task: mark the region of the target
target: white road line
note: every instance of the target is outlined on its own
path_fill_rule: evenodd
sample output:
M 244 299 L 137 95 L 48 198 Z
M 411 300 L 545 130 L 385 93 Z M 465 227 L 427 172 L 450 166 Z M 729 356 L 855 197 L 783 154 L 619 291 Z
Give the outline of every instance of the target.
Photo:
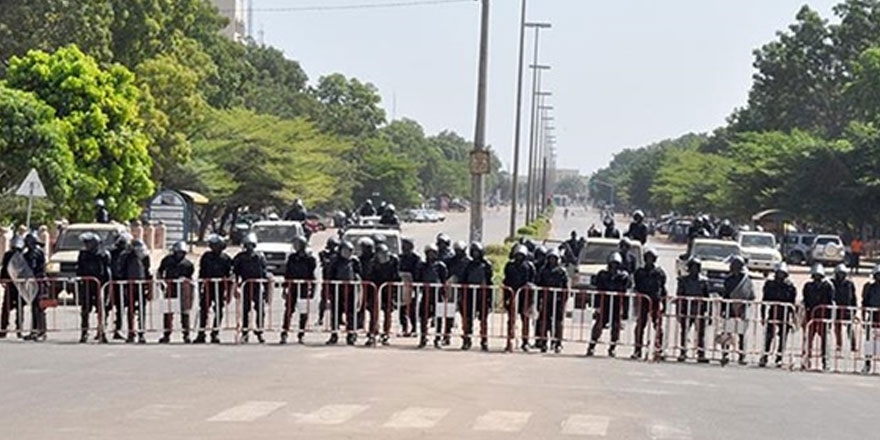
M 343 423 L 347 421 L 368 409 L 368 406 L 362 405 L 327 405 L 311 413 L 300 416 L 298 423 L 316 425 L 334 425 Z
M 571 415 L 562 423 L 562 433 L 565 435 L 590 436 L 605 436 L 610 422 L 610 418 L 606 416 L 588 415 Z
M 127 414 L 127 418 L 141 420 L 162 420 L 184 412 L 186 410 L 186 406 L 181 405 L 159 404 L 155 404 L 145 406 Z
M 496 411 L 490 411 L 477 419 L 473 427 L 474 430 L 481 431 L 512 432 L 518 432 L 526 425 L 532 413 L 528 412 Z
M 432 428 L 446 416 L 450 410 L 443 408 L 411 407 L 396 413 L 382 426 L 389 428 L 394 428 L 425 429 Z
M 649 437 L 653 440 L 691 440 L 692 436 L 689 428 L 685 426 L 674 426 L 666 423 L 658 422 L 649 426 L 648 431 Z
M 225 410 L 215 415 L 208 419 L 209 422 L 249 422 L 263 417 L 268 415 L 287 404 L 286 402 L 260 401 L 249 401 L 237 406 Z

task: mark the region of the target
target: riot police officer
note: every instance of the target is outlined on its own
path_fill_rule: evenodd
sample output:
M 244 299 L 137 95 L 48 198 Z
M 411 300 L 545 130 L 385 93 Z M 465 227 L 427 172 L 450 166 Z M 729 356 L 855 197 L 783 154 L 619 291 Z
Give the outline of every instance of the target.
M 561 258 L 557 250 L 553 249 L 548 253 L 546 263 L 536 277 L 536 283 L 539 288 L 538 303 L 537 333 L 536 339 L 542 352 L 546 352 L 548 336 L 551 343 L 551 349 L 557 354 L 562 351 L 563 324 L 565 315 L 565 308 L 568 298 L 568 275 L 565 269 L 560 263 Z
M 224 252 L 225 246 L 225 240 L 217 234 L 211 234 L 208 239 L 209 250 L 202 255 L 199 265 L 199 277 L 201 284 L 200 294 L 201 298 L 199 314 L 199 332 L 194 343 L 205 343 L 205 334 L 207 326 L 209 312 L 213 307 L 214 313 L 214 318 L 211 330 L 211 343 L 219 343 L 219 329 L 222 324 L 224 310 L 228 295 L 232 287 L 230 278 L 233 264 L 232 258 Z
M 106 207 L 104 200 L 99 198 L 95 200 L 96 212 L 96 223 L 101 223 L 105 224 L 110 223 L 110 217 L 109 212 Z
M 533 304 L 534 292 L 529 285 L 535 282 L 536 272 L 534 265 L 528 259 L 528 254 L 524 245 L 515 245 L 513 252 L 513 258 L 505 264 L 503 286 L 509 289 L 509 293 L 505 298 L 505 305 L 510 313 L 508 321 L 508 338 L 507 351 L 512 351 L 515 338 L 516 315 L 519 315 L 522 327 L 522 338 L 521 349 L 527 352 L 529 348 L 529 337 L 530 331 L 529 326 L 531 319 L 531 309 Z M 514 313 L 512 306 L 516 308 Z
M 233 273 L 242 287 L 242 328 L 241 341 L 247 344 L 250 327 L 250 310 L 254 310 L 256 317 L 256 327 L 254 333 L 261 344 L 265 342 L 262 334 L 264 326 L 265 309 L 264 304 L 269 298 L 264 289 L 265 279 L 268 278 L 267 263 L 264 255 L 256 250 L 257 238 L 255 234 L 249 233 L 243 240 L 243 249 L 233 258 Z
M 633 275 L 635 293 L 645 296 L 639 305 L 639 314 L 634 332 L 635 348 L 631 358 L 640 359 L 642 355 L 643 342 L 645 329 L 648 325 L 649 320 L 655 331 L 654 355 L 658 360 L 662 356 L 663 332 L 661 320 L 667 295 L 666 282 L 666 275 L 662 268 L 656 264 L 658 257 L 657 251 L 652 248 L 644 250 L 644 266 L 637 269 Z
M 319 252 L 318 257 L 320 261 L 322 277 L 322 280 L 330 280 L 329 271 L 333 261 L 338 256 L 339 239 L 335 236 L 330 236 L 327 241 L 324 249 Z M 319 299 L 318 312 L 318 318 L 317 325 L 322 327 L 324 316 L 326 313 L 329 302 L 329 286 L 325 283 L 321 283 L 321 295 Z
M 361 206 L 358 211 L 359 217 L 370 217 L 376 215 L 376 211 L 374 207 L 371 199 L 367 199 Z
M 392 204 L 388 204 L 384 209 L 380 218 L 379 223 L 386 226 L 400 227 L 400 222 L 398 217 L 396 214 L 396 207 Z
M 301 199 L 296 199 L 293 204 L 291 208 L 285 214 L 284 220 L 291 221 L 297 221 L 302 222 L 306 220 L 307 215 L 305 207 Z
M 451 257 L 444 261 L 448 269 L 450 278 L 453 283 L 464 284 L 464 270 L 470 262 L 467 252 L 467 245 L 461 241 L 457 241 L 453 246 L 453 253 Z
M 631 239 L 639 242 L 643 245 L 646 243 L 648 234 L 648 228 L 644 221 L 644 213 L 640 210 L 636 210 L 632 216 L 633 220 L 630 224 L 625 236 Z
M 616 344 L 619 339 L 625 299 L 621 294 L 625 293 L 630 287 L 630 275 L 626 270 L 622 256 L 618 251 L 609 255 L 607 267 L 596 275 L 596 289 L 601 293 L 593 297 L 600 302 L 593 306 L 598 309 L 594 315 L 595 322 L 592 328 L 591 339 L 587 351 L 587 356 L 593 356 L 596 344 L 603 332 L 605 327 L 610 324 L 611 328 L 611 343 L 608 349 L 608 355 L 614 358 L 616 354 Z
M 415 292 L 412 285 L 408 283 L 403 286 L 402 291 L 399 318 L 403 336 L 408 337 L 412 335 L 416 330 L 417 322 L 418 297 L 413 297 Z M 413 281 L 423 262 L 420 256 L 414 251 L 415 245 L 412 239 L 408 238 L 402 238 L 401 243 L 401 254 L 399 257 L 400 268 L 399 269 L 405 281 Z
M 568 256 L 572 261 L 569 262 L 576 264 L 582 250 L 586 243 L 585 239 L 582 237 L 579 238 L 576 230 L 572 230 L 570 235 L 570 239 L 566 241 L 567 247 L 570 252 Z
M 536 270 L 536 272 L 540 272 L 545 264 L 546 263 L 547 249 L 544 245 L 536 246 L 533 252 L 532 259 L 533 264 Z
M 353 346 L 357 339 L 358 320 L 356 290 L 355 284 L 361 279 L 360 266 L 357 259 L 353 254 L 354 248 L 351 243 L 344 241 L 339 246 L 338 256 L 334 258 L 328 270 L 329 305 L 331 320 L 331 335 L 326 344 L 333 345 L 338 342 L 338 330 L 340 321 L 344 315 L 346 327 L 346 343 Z
M 623 260 L 623 268 L 628 274 L 633 275 L 638 265 L 636 257 L 631 251 L 632 247 L 632 241 L 628 238 L 625 237 L 620 239 L 618 246 L 619 252 Z
M 114 327 L 113 340 L 121 340 L 125 339 L 122 335 L 124 302 L 123 298 L 122 285 L 114 283 L 110 285 L 108 295 L 106 302 L 105 319 L 109 319 L 111 312 L 114 314 Z M 121 258 L 124 252 L 130 249 L 133 238 L 130 233 L 124 232 L 119 235 L 114 242 L 110 252 L 110 268 L 112 280 L 121 280 L 125 279 L 121 272 Z
M 192 302 L 193 285 L 192 280 L 194 269 L 192 262 L 187 259 L 186 243 L 178 240 L 172 247 L 171 252 L 161 260 L 157 273 L 158 277 L 165 285 L 165 305 L 166 311 L 163 316 L 163 325 L 164 333 L 158 342 L 162 344 L 169 344 L 173 325 L 173 300 L 179 301 L 183 341 L 187 344 L 191 343 L 190 334 L 190 318 L 189 313 Z
M 438 258 L 444 262 L 448 266 L 449 261 L 453 258 L 453 251 L 451 250 L 452 242 L 451 238 L 447 234 L 443 233 L 439 233 L 436 238 L 436 245 L 438 249 Z
M 692 326 L 696 326 L 697 342 L 697 360 L 700 364 L 709 362 L 705 355 L 705 332 L 707 324 L 707 313 L 708 309 L 706 301 L 709 296 L 709 283 L 707 278 L 702 275 L 702 262 L 698 257 L 693 257 L 687 261 L 687 274 L 677 278 L 677 286 L 676 311 L 678 315 L 680 334 L 680 354 L 677 361 L 684 362 L 687 358 L 688 334 Z
M 719 239 L 734 239 L 736 232 L 731 221 L 728 219 L 724 219 L 719 227 L 717 231 L 717 235 Z
M 17 336 L 20 340 L 23 336 L 22 334 L 23 312 L 23 304 L 18 289 L 11 276 L 10 267 L 13 263 L 13 260 L 20 259 L 25 247 L 23 238 L 16 236 L 11 240 L 11 248 L 3 254 L 2 267 L 0 271 L 0 279 L 4 283 L 2 287 L 4 289 L 2 311 L 0 311 L 0 338 L 5 338 L 7 329 L 9 325 L 9 318 L 10 312 L 15 312 L 15 323 Z
M 42 341 L 46 339 L 46 329 L 45 312 L 41 303 L 46 291 L 45 278 L 46 277 L 45 270 L 46 261 L 45 254 L 41 248 L 42 244 L 34 231 L 25 235 L 25 250 L 23 254 L 24 260 L 33 276 L 35 292 L 31 302 L 31 310 L 32 328 L 31 333 L 24 339 L 35 341 Z
M 826 353 L 827 349 L 827 335 L 825 330 L 827 320 L 831 317 L 828 308 L 834 304 L 835 287 L 826 279 L 824 265 L 817 263 L 810 269 L 811 279 L 805 284 L 802 292 L 806 318 L 807 348 L 807 364 L 812 360 L 812 344 L 815 336 L 819 336 L 820 344 L 822 368 L 827 369 Z
M 454 309 L 451 319 L 446 312 L 445 307 L 454 307 L 454 298 L 447 287 L 440 285 L 445 283 L 448 278 L 448 271 L 444 262 L 440 259 L 438 248 L 434 244 L 430 244 L 425 247 L 425 262 L 419 266 L 414 278 L 418 289 L 422 291 L 421 300 L 419 307 L 420 325 L 420 340 L 419 347 L 423 348 L 427 345 L 429 320 L 436 316 L 436 307 L 444 307 L 443 313 L 437 319 L 437 332 L 434 342 L 435 348 L 441 348 L 441 341 L 448 346 L 450 333 L 454 322 Z
M 150 259 L 143 241 L 137 239 L 132 241 L 130 248 L 123 252 L 120 258 L 120 280 L 124 281 L 121 291 L 123 298 L 123 303 L 127 310 L 128 335 L 125 343 L 135 343 L 135 333 L 137 333 L 137 343 L 146 344 L 144 334 L 146 323 L 146 313 L 147 303 L 152 293 L 152 286 L 150 282 L 152 275 L 150 271 Z M 137 328 L 135 328 L 135 319 L 137 319 Z
M 392 313 L 396 306 L 395 289 L 391 286 L 381 287 L 386 283 L 394 283 L 400 280 L 399 273 L 399 259 L 391 253 L 386 244 L 381 244 L 377 247 L 371 271 L 370 281 L 375 285 L 378 290 L 375 295 L 367 296 L 365 303 L 365 309 L 370 312 L 370 320 L 367 346 L 375 346 L 375 339 L 378 332 L 378 321 L 380 316 L 382 317 L 383 325 L 380 341 L 382 345 L 388 345 L 390 334 Z
M 721 316 L 731 325 L 721 333 L 723 355 L 720 363 L 724 367 L 729 361 L 729 346 L 736 346 L 738 340 L 738 363 L 746 366 L 745 339 L 745 321 L 748 303 L 755 299 L 753 284 L 746 270 L 745 261 L 742 256 L 736 255 L 729 260 L 729 273 L 725 279 L 721 297 L 729 301 L 721 303 Z M 733 332 L 727 329 L 733 327 Z
M 788 334 L 793 326 L 794 308 L 797 293 L 796 288 L 789 278 L 788 266 L 783 262 L 776 266 L 773 279 L 766 281 L 763 288 L 763 295 L 762 299 L 763 305 L 762 315 L 766 323 L 765 329 L 764 350 L 758 365 L 762 367 L 767 366 L 768 358 L 774 338 L 778 335 L 779 341 L 777 346 L 775 362 L 777 367 L 781 366 L 785 349 Z
M 294 251 L 288 256 L 285 268 L 285 279 L 288 284 L 285 296 L 285 308 L 283 324 L 283 330 L 281 334 L 279 343 L 283 345 L 287 343 L 288 333 L 290 329 L 291 317 L 299 300 L 309 300 L 313 298 L 315 274 L 317 266 L 317 259 L 307 250 L 307 239 L 302 236 L 296 236 L 293 243 Z M 295 310 L 299 314 L 297 340 L 302 345 L 308 318 L 308 310 Z
M 871 364 L 872 358 L 880 355 L 875 348 L 880 344 L 876 337 L 880 331 L 880 263 L 872 268 L 872 280 L 866 283 L 863 288 L 862 297 L 863 319 L 867 327 L 866 338 L 872 350 L 866 350 L 866 355 L 863 370 L 863 374 L 869 374 L 872 368 Z
M 616 228 L 614 220 L 612 216 L 608 215 L 603 219 L 603 223 L 605 227 L 603 234 L 603 238 L 613 238 L 620 239 L 621 235 L 620 231 Z
M 488 320 L 494 304 L 492 285 L 493 270 L 491 262 L 486 259 L 482 244 L 475 242 L 469 246 L 469 254 L 470 258 L 462 273 L 461 283 L 465 285 L 461 300 L 464 331 L 462 350 L 468 350 L 472 347 L 471 337 L 473 330 L 473 320 L 480 319 L 481 351 L 488 351 Z
M 855 287 L 852 281 L 848 279 L 848 269 L 845 264 L 841 263 L 835 267 L 834 276 L 831 281 L 834 288 L 833 300 L 837 311 L 834 320 L 834 328 L 836 344 L 836 348 L 839 352 L 843 344 L 843 329 L 846 328 L 850 343 L 851 351 L 856 352 L 856 340 L 851 321 L 853 317 L 851 308 L 856 307 L 857 303 L 855 291 Z
M 81 310 L 81 334 L 80 343 L 86 343 L 88 339 L 89 315 L 93 309 L 100 315 L 102 308 L 100 291 L 102 286 L 110 280 L 111 276 L 110 266 L 111 262 L 109 253 L 99 248 L 99 238 L 95 233 L 87 232 L 80 235 L 79 238 L 84 247 L 78 254 L 76 275 L 80 278 L 79 282 L 79 299 Z M 103 328 L 99 328 L 96 334 L 96 339 L 103 343 L 107 341 Z

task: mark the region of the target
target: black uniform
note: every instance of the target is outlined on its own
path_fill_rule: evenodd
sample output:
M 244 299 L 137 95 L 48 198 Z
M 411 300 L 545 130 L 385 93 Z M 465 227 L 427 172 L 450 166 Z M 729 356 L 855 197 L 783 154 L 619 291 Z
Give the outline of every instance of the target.
M 98 249 L 93 250 L 81 250 L 78 255 L 76 275 L 82 279 L 78 281 L 79 301 L 81 308 L 81 331 L 84 336 L 89 328 L 89 315 L 94 308 L 98 314 L 102 314 L 101 287 L 111 279 L 111 260 L 109 252 Z M 99 332 L 103 333 L 101 328 Z
M 834 294 L 833 296 L 834 304 L 838 307 L 834 321 L 835 336 L 838 350 L 841 348 L 843 341 L 843 328 L 846 327 L 852 351 L 856 351 L 856 339 L 853 333 L 852 322 L 852 310 L 848 308 L 857 307 L 857 302 L 854 283 L 850 280 L 845 278 L 839 279 L 835 277 L 831 282 L 834 287 Z
M 114 283 L 110 285 L 108 296 L 105 301 L 107 305 L 104 318 L 109 319 L 111 312 L 114 312 L 114 338 L 121 338 L 121 332 L 123 325 L 123 314 L 124 304 L 122 288 L 120 284 Z M 110 271 L 112 280 L 123 280 L 124 278 L 121 273 L 121 258 L 127 246 L 122 241 L 118 241 L 110 251 Z
M 629 228 L 625 236 L 631 239 L 639 242 L 644 245 L 646 243 L 648 235 L 648 227 L 642 222 L 633 222 L 629 224 Z
M 414 332 L 417 320 L 418 298 L 413 296 L 415 292 L 411 285 L 404 285 L 401 300 L 399 318 L 403 333 L 407 336 L 410 332 L 410 322 Z M 416 275 L 423 263 L 420 256 L 413 252 L 404 252 L 399 256 L 400 265 L 399 269 L 401 274 L 409 274 L 414 281 Z
M 184 254 L 178 255 L 173 253 L 165 256 L 161 261 L 157 272 L 159 279 L 165 284 L 166 310 L 173 310 L 173 300 L 179 300 L 181 313 L 180 318 L 185 342 L 189 342 L 190 319 L 189 312 L 192 304 L 193 286 L 192 279 L 194 272 L 194 267 Z M 173 312 L 166 311 L 163 318 L 164 337 L 161 342 L 167 342 L 172 331 L 173 321 Z
M 400 227 L 400 222 L 398 216 L 392 211 L 385 210 L 382 215 L 379 221 L 381 225 Z
M 285 335 L 289 331 L 291 318 L 293 312 L 299 299 L 312 299 L 314 295 L 314 288 L 315 272 L 317 268 L 317 259 L 309 252 L 305 250 L 301 252 L 296 252 L 289 255 L 285 267 L 285 279 L 289 285 L 285 297 L 285 308 L 283 324 L 283 331 Z M 309 310 L 298 310 L 299 316 L 299 330 L 298 337 L 302 338 L 308 320 Z
M 777 348 L 777 363 L 781 361 L 785 348 L 787 337 L 793 325 L 793 311 L 797 293 L 794 284 L 787 278 L 782 281 L 771 279 L 764 283 L 762 300 L 765 304 L 763 306 L 762 315 L 766 322 L 765 331 L 764 356 L 761 363 L 766 362 L 766 355 L 770 352 L 773 340 L 778 333 L 779 341 Z
M 448 288 L 439 286 L 447 281 L 449 275 L 446 265 L 442 260 L 430 258 L 420 265 L 414 276 L 415 283 L 423 283 L 419 287 L 422 293 L 419 308 L 422 339 L 424 341 L 428 332 L 428 323 L 436 314 L 435 305 L 441 307 L 454 307 L 454 298 Z M 440 338 L 441 332 L 447 339 L 454 322 L 454 318 L 437 319 L 437 338 Z M 442 325 L 446 321 L 445 330 Z
M 334 334 L 338 329 L 340 320 L 344 315 L 347 334 L 353 339 L 358 328 L 358 320 L 356 290 L 354 284 L 361 279 L 360 266 L 357 257 L 345 258 L 339 254 L 332 262 L 328 270 L 328 280 L 346 282 L 344 283 L 331 283 L 327 285 L 330 292 L 328 305 L 331 316 L 331 330 Z
M 294 206 L 289 210 L 285 213 L 284 220 L 289 221 L 297 221 L 301 222 L 306 221 L 307 213 L 302 207 L 298 206 Z
M 110 223 L 110 216 L 109 212 L 105 206 L 99 206 L 96 211 L 96 222 L 104 224 Z
M 667 294 L 666 283 L 666 275 L 662 268 L 655 265 L 651 267 L 644 266 L 636 270 L 633 276 L 635 293 L 643 295 L 648 298 L 637 299 L 638 318 L 635 328 L 635 357 L 640 357 L 643 345 L 644 332 L 650 319 L 655 331 L 655 354 L 659 354 L 662 348 L 663 334 L 662 318 L 663 308 Z
M 143 341 L 143 337 L 146 324 L 146 304 L 152 291 L 152 287 L 148 281 L 152 278 L 150 271 L 150 261 L 149 256 L 139 257 L 135 249 L 127 249 L 120 257 L 120 265 L 119 270 L 122 287 L 121 292 L 123 299 L 123 303 L 127 310 L 128 334 L 127 342 L 133 342 L 135 333 L 135 315 L 137 315 L 137 330 L 139 341 Z
M 539 289 L 537 301 L 537 307 L 538 315 L 536 325 L 536 339 L 541 348 L 547 347 L 548 334 L 552 332 L 551 339 L 554 346 L 561 346 L 565 313 L 565 307 L 568 297 L 568 291 L 564 290 L 568 287 L 568 275 L 564 267 L 558 263 L 553 266 L 552 262 L 543 266 L 536 276 L 535 283 Z
M 365 203 L 359 208 L 358 213 L 361 217 L 367 217 L 374 216 L 376 215 L 376 211 L 372 204 L 367 204 Z
M 508 339 L 511 343 L 515 338 L 516 313 L 521 317 L 523 344 L 528 344 L 529 335 L 530 315 L 535 293 L 532 288 L 523 288 L 534 282 L 537 275 L 534 264 L 524 258 L 520 261 L 513 259 L 507 262 L 504 269 L 503 285 L 509 289 L 504 298 L 506 308 L 510 314 L 508 321 Z M 512 349 L 512 345 L 508 343 L 508 350 Z M 515 306 L 515 310 L 511 308 Z
M 880 301 L 880 282 L 876 281 L 870 281 L 864 285 L 862 295 L 862 301 L 861 306 L 866 309 L 864 318 L 872 329 L 880 328 Z
M 488 319 L 493 307 L 493 294 L 492 285 L 493 269 L 491 264 L 487 259 L 473 260 L 468 258 L 460 279 L 461 284 L 465 285 L 461 294 L 461 308 L 465 339 L 469 340 L 473 330 L 473 321 L 479 318 L 481 322 L 480 334 L 484 344 L 488 335 L 487 330 Z
M 604 238 L 612 238 L 619 239 L 621 238 L 621 234 L 619 230 L 613 225 L 609 225 L 611 226 L 606 226 L 602 234 Z
M 0 271 L 0 281 L 2 281 L 4 290 L 2 310 L 0 313 L 0 337 L 5 337 L 7 329 L 9 325 L 9 316 L 11 311 L 15 311 L 15 323 L 18 336 L 21 337 L 23 318 L 23 304 L 19 296 L 19 292 L 16 285 L 12 282 L 9 270 L 9 265 L 14 255 L 22 250 L 12 249 L 3 254 L 2 267 Z
M 264 280 L 268 277 L 266 257 L 260 252 L 240 251 L 233 260 L 233 273 L 239 281 L 242 288 L 242 331 L 245 336 L 250 329 L 250 310 L 254 309 L 256 316 L 256 326 L 254 333 L 260 336 L 264 327 L 265 304 L 269 299 L 265 291 L 265 282 L 249 280 Z
M 221 250 L 210 250 L 202 255 L 199 265 L 199 278 L 201 282 L 199 320 L 199 335 L 202 339 L 207 327 L 209 311 L 214 307 L 214 318 L 211 330 L 212 341 L 217 342 L 219 330 L 222 324 L 224 309 L 228 299 L 227 295 L 233 288 L 231 278 L 233 261 L 231 257 Z
M 625 293 L 631 284 L 629 273 L 622 267 L 616 270 L 608 268 L 602 270 L 596 276 L 596 288 L 600 293 L 594 296 L 595 301 L 593 305 L 596 310 L 594 314 L 595 321 L 591 333 L 590 352 L 594 348 L 604 329 L 607 325 L 611 324 L 611 343 L 609 347 L 609 354 L 613 355 L 619 337 L 626 302 L 626 298 L 618 294 Z
M 324 249 L 319 252 L 318 256 L 321 268 L 322 280 L 330 280 L 329 270 L 333 263 L 333 261 L 337 256 L 337 249 L 335 244 L 329 244 Z M 329 305 L 330 291 L 330 286 L 326 283 L 321 283 L 321 295 L 319 300 L 318 313 L 318 326 L 323 325 L 323 320 Z
M 825 366 L 825 356 L 827 348 L 827 337 L 825 329 L 827 321 L 831 316 L 829 309 L 822 306 L 832 306 L 834 298 L 834 287 L 826 278 L 818 281 L 812 280 L 806 283 L 803 289 L 803 298 L 806 318 L 807 320 L 807 332 L 808 360 L 812 359 L 812 345 L 814 337 L 819 335 L 822 362 Z
M 449 259 L 444 260 L 448 270 L 450 278 L 455 278 L 455 282 L 459 284 L 465 284 L 465 270 L 472 260 L 465 254 L 452 254 Z
M 708 309 L 706 301 L 709 296 L 709 287 L 708 280 L 700 274 L 689 275 L 678 278 L 677 285 L 676 312 L 678 316 L 680 332 L 680 345 L 681 353 L 679 359 L 683 360 L 686 356 L 688 344 L 687 337 L 691 326 L 696 326 L 697 338 L 697 355 L 700 360 L 705 359 L 705 332 L 708 317 L 707 313 Z
M 383 338 L 387 339 L 389 335 L 391 324 L 391 312 L 396 309 L 397 302 L 395 286 L 391 286 L 381 287 L 386 283 L 394 283 L 400 281 L 399 270 L 399 259 L 394 255 L 389 255 L 387 262 L 381 262 L 378 257 L 374 257 L 373 259 L 369 281 L 373 282 L 377 290 L 373 295 L 366 296 L 365 305 L 365 309 L 370 312 L 370 334 L 375 335 L 378 331 L 378 319 L 380 315 L 384 316 Z

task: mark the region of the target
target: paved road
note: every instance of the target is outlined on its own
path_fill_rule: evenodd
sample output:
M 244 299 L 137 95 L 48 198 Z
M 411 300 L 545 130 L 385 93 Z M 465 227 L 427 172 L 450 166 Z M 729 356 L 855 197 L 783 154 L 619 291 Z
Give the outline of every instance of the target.
M 409 438 L 528 439 L 543 438 L 686 439 L 876 439 L 876 428 L 870 415 L 880 411 L 878 379 L 852 376 L 790 373 L 776 370 L 673 364 L 647 364 L 628 361 L 565 356 L 489 354 L 395 348 L 208 346 L 96 346 L 0 344 L 0 396 L 0 422 L 4 438 L 21 440 L 68 439 L 260 439 L 303 438 L 318 439 Z

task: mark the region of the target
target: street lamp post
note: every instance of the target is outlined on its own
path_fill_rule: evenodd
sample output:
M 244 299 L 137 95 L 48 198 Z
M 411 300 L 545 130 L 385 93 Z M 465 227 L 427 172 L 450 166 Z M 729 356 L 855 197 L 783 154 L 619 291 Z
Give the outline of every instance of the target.
M 524 70 L 525 43 L 527 0 L 521 0 L 521 19 L 519 43 L 519 50 L 517 83 L 515 128 L 514 145 L 514 155 L 512 171 L 511 208 L 509 232 L 509 238 L 514 239 L 516 231 L 517 206 L 519 191 L 519 163 L 520 149 L 521 127 L 523 74 Z
M 552 93 L 540 90 L 541 80 L 541 71 L 550 69 L 550 66 L 532 65 L 531 67 L 535 70 L 538 88 L 533 94 L 532 124 L 530 137 L 529 164 L 527 191 L 527 210 L 526 223 L 530 222 L 537 217 L 537 208 L 534 203 L 536 178 L 535 174 L 536 164 L 538 160 L 536 156 L 540 133 L 540 121 L 544 98 L 552 96 Z
M 548 157 L 547 152 L 548 148 L 551 144 L 552 135 L 547 133 L 556 129 L 552 126 L 544 126 L 544 134 L 541 152 L 542 163 L 541 178 L 541 198 L 540 205 L 542 210 L 546 209 L 547 205 L 547 200 L 548 192 L 547 194 L 548 162 Z M 543 121 L 548 122 L 555 120 L 551 117 L 546 117 Z
M 540 70 L 549 69 L 549 66 L 539 66 L 538 63 L 540 32 L 543 29 L 548 29 L 552 26 L 547 23 L 527 23 L 524 25 L 535 29 L 534 54 L 533 63 L 531 64 L 532 72 L 532 89 L 530 132 L 529 147 L 529 173 L 527 181 L 526 210 L 526 223 L 531 221 L 533 214 L 533 205 L 531 205 L 533 184 L 533 177 L 531 171 L 534 165 L 534 139 L 537 121 L 537 95 L 540 85 Z
M 472 177 L 471 192 L 470 225 L 470 241 L 475 242 L 481 242 L 483 237 L 484 183 L 483 176 L 488 172 L 489 164 L 488 154 L 485 149 L 485 133 L 488 67 L 488 40 L 489 14 L 490 0 L 482 0 L 482 7 L 478 78 L 478 90 L 474 145 L 471 155 L 471 173 Z
M 555 119 L 550 116 L 546 116 L 546 113 L 551 111 L 555 108 L 552 106 L 539 105 L 539 109 L 541 113 L 538 136 L 536 142 L 535 176 L 533 180 L 534 188 L 533 192 L 536 217 L 538 212 L 543 211 L 545 204 L 543 201 L 543 195 L 541 194 L 543 169 L 543 162 L 547 128 L 547 123 Z

